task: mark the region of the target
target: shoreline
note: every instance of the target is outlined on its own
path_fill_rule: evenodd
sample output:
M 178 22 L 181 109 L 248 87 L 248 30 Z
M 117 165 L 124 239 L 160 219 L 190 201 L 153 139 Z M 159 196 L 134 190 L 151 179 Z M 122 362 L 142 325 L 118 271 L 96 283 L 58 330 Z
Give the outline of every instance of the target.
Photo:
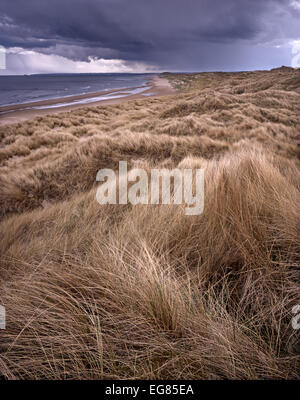
M 0 126 L 17 123 L 40 116 L 51 114 L 57 114 L 62 112 L 71 111 L 75 109 L 94 106 L 115 104 L 154 96 L 161 96 L 175 93 L 175 89 L 170 84 L 168 80 L 157 75 L 151 79 L 143 86 L 139 86 L 124 88 L 106 90 L 98 92 L 88 93 L 65 97 L 13 105 L 0 106 Z

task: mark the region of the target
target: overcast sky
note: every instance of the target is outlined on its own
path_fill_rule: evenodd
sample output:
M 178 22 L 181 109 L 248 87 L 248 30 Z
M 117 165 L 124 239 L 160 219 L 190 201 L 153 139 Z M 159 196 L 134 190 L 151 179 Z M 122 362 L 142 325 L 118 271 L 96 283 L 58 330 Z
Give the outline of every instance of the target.
M 0 43 L 6 50 L 6 69 L 0 69 L 0 74 L 19 74 L 57 72 L 140 72 L 163 71 L 198 71 L 268 69 L 283 65 L 293 65 L 300 52 L 300 0 L 25 0 L 0 0 Z

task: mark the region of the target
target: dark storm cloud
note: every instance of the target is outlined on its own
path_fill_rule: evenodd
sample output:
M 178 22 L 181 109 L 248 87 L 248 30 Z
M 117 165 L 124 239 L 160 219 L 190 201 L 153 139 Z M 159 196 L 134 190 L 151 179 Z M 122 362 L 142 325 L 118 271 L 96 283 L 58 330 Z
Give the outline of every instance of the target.
M 0 0 L 0 43 L 6 47 L 20 47 L 48 54 L 62 55 L 74 60 L 87 60 L 89 56 L 152 63 L 162 67 L 175 66 L 186 68 L 207 64 L 207 59 L 215 60 L 214 66 L 223 60 L 228 61 L 242 51 L 241 47 L 289 38 L 300 38 L 299 20 L 300 10 L 292 4 L 292 0 L 142 0 L 29 0 Z

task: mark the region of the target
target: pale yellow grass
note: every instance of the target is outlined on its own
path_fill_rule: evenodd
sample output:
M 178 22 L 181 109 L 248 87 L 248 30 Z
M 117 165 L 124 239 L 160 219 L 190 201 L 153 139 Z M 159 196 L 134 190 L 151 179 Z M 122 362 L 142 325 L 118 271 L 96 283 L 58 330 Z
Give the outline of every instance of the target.
M 175 95 L 103 107 L 90 107 L 59 115 L 48 116 L 0 129 L 1 238 L 0 301 L 7 310 L 7 329 L 0 331 L 0 372 L 6 379 L 105 379 L 112 378 L 175 379 L 300 379 L 299 332 L 291 328 L 292 307 L 300 302 L 300 240 L 299 110 L 300 111 L 299 70 L 280 69 L 269 72 L 167 76 L 183 89 Z M 127 160 L 130 167 L 201 168 L 205 168 L 205 206 L 203 215 L 191 217 L 185 215 L 184 206 L 100 206 L 96 201 L 96 173 L 101 168 L 118 168 L 119 160 Z

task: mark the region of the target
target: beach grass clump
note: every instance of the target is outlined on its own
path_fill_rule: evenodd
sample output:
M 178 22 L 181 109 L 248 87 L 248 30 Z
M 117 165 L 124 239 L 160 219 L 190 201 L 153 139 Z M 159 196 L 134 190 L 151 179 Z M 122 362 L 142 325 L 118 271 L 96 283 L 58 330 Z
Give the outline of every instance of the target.
M 293 307 L 300 303 L 300 185 L 299 158 L 300 100 L 299 71 L 291 69 L 229 74 L 221 73 L 195 74 L 184 78 L 189 86 L 175 95 L 141 100 L 103 107 L 88 107 L 0 128 L 1 145 L 0 154 L 0 255 L 0 304 L 6 307 L 6 329 L 0 331 L 0 375 L 6 379 L 300 379 L 300 361 L 299 332 L 292 327 Z M 154 168 L 205 169 L 205 205 L 202 215 L 186 216 L 183 205 L 99 205 L 96 199 L 96 173 L 101 168 L 117 169 L 120 160 L 128 162 L 128 168 L 143 167 L 147 172 Z M 209 86 L 199 90 L 205 79 Z M 181 79 L 178 74 L 167 79 Z

